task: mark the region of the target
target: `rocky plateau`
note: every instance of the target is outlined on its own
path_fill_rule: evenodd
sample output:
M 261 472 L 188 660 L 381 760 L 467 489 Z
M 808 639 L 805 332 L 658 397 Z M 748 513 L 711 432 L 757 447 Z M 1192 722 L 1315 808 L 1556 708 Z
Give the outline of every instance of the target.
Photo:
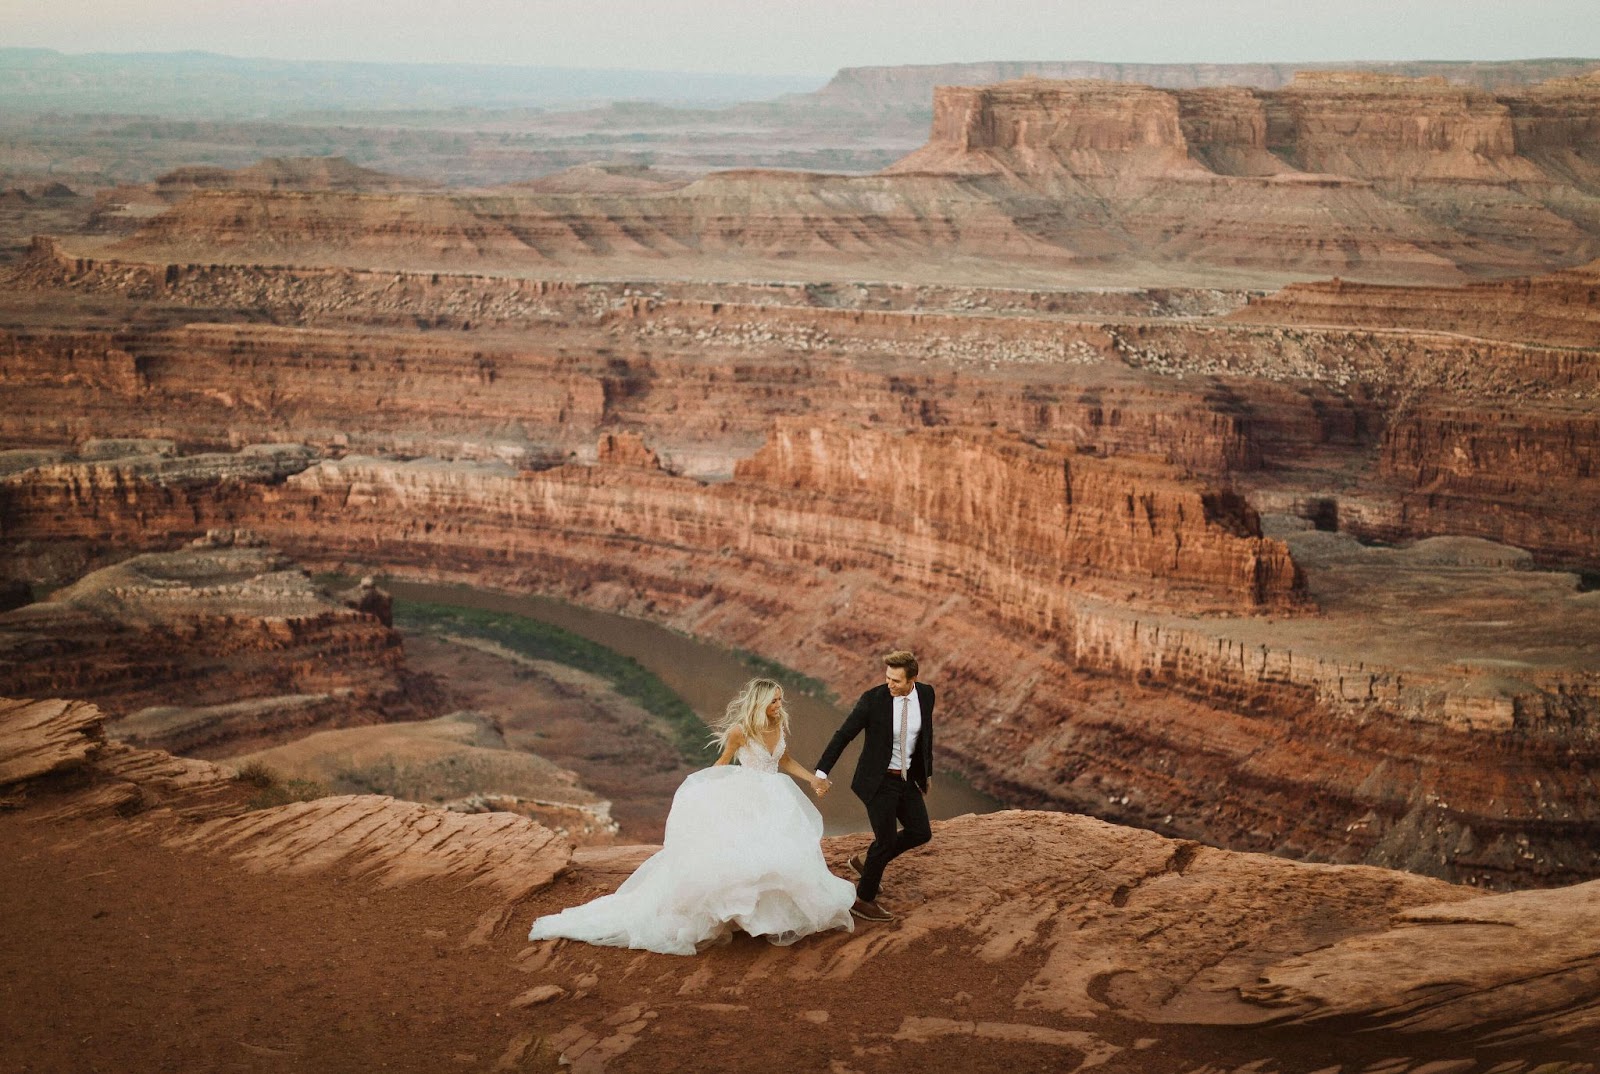
M 773 948 L 745 937 L 692 959 L 520 939 L 530 917 L 612 888 L 653 846 L 579 850 L 532 820 L 502 812 L 469 816 L 368 794 L 250 809 L 233 770 L 105 741 L 101 715 L 87 702 L 0 702 L 0 830 L 34 872 L 28 887 L 0 883 L 7 910 L 42 896 L 64 909 L 104 903 L 102 873 L 72 877 L 61 868 L 87 859 L 115 872 L 122 899 L 90 926 L 139 923 L 130 947 L 146 964 L 172 963 L 170 976 L 145 974 L 129 1013 L 142 1016 L 184 989 L 226 989 L 239 982 L 280 997 L 245 1025 L 229 1019 L 237 1005 L 204 1004 L 177 1034 L 155 1019 L 122 1043 L 122 1059 L 257 1065 L 366 1055 L 397 1070 L 432 1069 L 442 1045 L 463 1069 L 668 1069 L 692 1060 L 705 1070 L 739 1070 L 781 1053 L 810 1068 L 867 1072 L 901 1068 L 910 1054 L 985 1072 L 1033 1065 L 1068 1071 L 1384 1070 L 1588 1074 L 1600 1025 L 1595 884 L 1499 896 L 1373 867 L 1308 865 L 1207 847 L 1067 814 L 1013 811 L 940 823 L 937 850 L 908 857 L 892 892 L 903 919 Z M 29 959 L 33 938 L 5 946 L 7 980 L 34 989 L 69 987 L 83 998 L 53 1014 L 70 1028 L 86 1016 L 121 1017 L 93 1004 L 125 975 L 83 936 L 53 936 L 50 958 Z M 354 917 L 394 929 L 393 944 L 409 949 L 418 933 L 434 953 L 409 973 L 406 998 L 377 997 L 386 965 L 361 943 L 312 970 L 310 927 L 328 941 Z M 55 1038 L 8 1003 L 0 1055 L 40 1070 L 65 1069 L 96 1054 L 90 1033 Z M 253 978 L 240 960 L 208 960 L 198 946 L 220 926 L 252 943 L 253 957 L 287 973 Z M 867 1002 L 882 974 L 923 973 L 916 1000 Z M 175 876 L 188 887 L 177 917 L 139 907 Z M 337 994 L 351 1022 L 335 1034 L 324 1003 L 290 981 Z M 741 1030 L 747 1012 L 793 1009 L 757 1036 Z M 864 841 L 855 835 L 825 840 L 824 853 L 836 867 Z M 322 917 L 282 912 L 280 891 L 299 906 L 326 901 Z M 363 987 L 390 1013 L 366 1022 Z M 253 909 L 226 917 L 234 887 Z M 100 959 L 99 974 L 76 977 L 86 956 Z
M 1335 274 L 1373 280 L 1454 282 L 1570 267 L 1600 256 L 1600 164 L 1595 155 L 1600 83 L 1593 74 L 1490 92 L 1447 82 L 1369 73 L 1306 72 L 1283 88 L 1166 89 L 1115 82 L 1025 80 L 935 90 L 931 135 L 924 146 L 874 174 L 845 175 L 757 170 L 722 171 L 656 189 L 620 188 L 604 171 L 587 186 L 401 193 L 392 179 L 379 199 L 318 174 L 281 190 L 259 168 L 226 187 L 215 175 L 199 185 L 183 173 L 156 183 L 157 193 L 187 187 L 196 193 L 144 221 L 133 235 L 75 240 L 80 252 L 144 260 L 258 262 L 458 271 L 466 267 L 521 274 L 590 275 L 602 264 L 648 277 L 771 276 L 828 279 L 867 259 L 902 277 L 936 284 L 1006 278 L 1053 285 L 1130 280 L 1142 266 L 1161 265 L 1169 280 L 1209 277 L 1261 284 Z

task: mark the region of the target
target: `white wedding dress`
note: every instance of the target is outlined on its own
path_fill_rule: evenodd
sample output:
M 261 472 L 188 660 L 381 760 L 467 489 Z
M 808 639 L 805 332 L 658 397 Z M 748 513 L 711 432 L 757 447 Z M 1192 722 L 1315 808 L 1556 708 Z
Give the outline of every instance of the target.
M 729 939 L 736 928 L 782 946 L 817 931 L 854 927 L 850 909 L 855 897 L 855 884 L 829 872 L 819 847 L 824 825 L 820 814 L 793 781 L 778 770 L 786 744 L 780 734 L 776 756 L 758 742 L 748 741 L 737 752 L 738 765 L 715 766 L 691 773 L 676 791 L 666 825 L 663 848 L 640 865 L 615 893 L 534 921 L 528 939 L 569 938 L 591 943 L 686 955 Z

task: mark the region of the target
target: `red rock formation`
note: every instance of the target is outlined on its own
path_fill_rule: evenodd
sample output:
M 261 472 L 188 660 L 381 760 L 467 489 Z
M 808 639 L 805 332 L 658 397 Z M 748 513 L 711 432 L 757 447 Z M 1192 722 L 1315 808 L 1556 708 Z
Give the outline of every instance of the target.
M 1301 171 L 1343 175 L 1372 180 L 1448 180 L 1485 183 L 1527 182 L 1541 176 L 1536 166 L 1518 155 L 1509 106 L 1495 95 L 1450 85 L 1443 78 L 1405 79 L 1373 73 L 1301 73 L 1285 91 L 1261 96 L 1267 113 L 1267 144 Z
M 1481 338 L 1588 348 L 1600 341 L 1600 261 L 1571 270 L 1525 279 L 1453 287 L 1385 286 L 1338 280 L 1290 285 L 1270 295 L 1253 298 L 1246 307 L 1230 315 L 1230 320 L 1255 323 L 1344 325 L 1377 328 L 1402 328 L 1425 332 L 1456 332 Z
M 515 903 L 548 884 L 567 866 L 572 846 L 549 830 L 512 813 L 465 814 L 375 795 L 327 797 L 262 809 L 251 808 L 234 769 L 107 741 L 96 706 L 56 700 L 24 702 L 0 698 L 0 793 L 22 788 L 53 789 L 46 779 L 68 761 L 82 770 L 81 779 L 45 807 L 55 821 L 138 817 L 135 828 L 157 830 L 168 846 L 214 854 L 250 871 L 288 875 L 328 873 L 382 887 L 445 879 L 468 887 L 485 886 Z M 54 742 L 50 767 L 41 764 L 40 740 Z M 186 822 L 177 829 L 170 823 L 174 816 Z
M 1206 598 L 1206 590 L 1245 607 L 1287 607 L 1299 602 L 1302 585 L 1284 547 L 1261 537 L 1258 520 L 1241 499 L 1224 491 L 1199 491 L 1152 470 L 1039 447 L 1007 437 L 944 431 L 898 436 L 862 435 L 785 422 L 757 455 L 739 465 L 735 477 L 751 484 L 798 490 L 813 502 L 812 516 L 836 513 L 871 520 L 882 535 L 866 544 L 882 546 L 883 563 L 918 590 L 980 577 L 979 589 L 1001 594 L 998 604 L 1028 610 L 1020 617 L 1047 631 L 1060 627 L 1063 609 L 1048 595 L 1052 587 L 1094 589 L 1099 584 L 1144 586 L 1144 579 L 1160 579 L 1161 599 Z M 929 539 L 959 552 L 930 556 L 916 546 Z M 1037 571 L 1044 585 L 1031 593 L 1014 575 Z M 896 536 L 896 520 L 915 520 L 909 533 Z M 837 562 L 838 551 L 819 557 Z
M 292 158 L 268 157 L 249 167 L 238 169 L 204 166 L 183 167 L 160 176 L 151 184 L 155 192 L 165 200 L 173 201 L 199 190 L 346 190 L 370 192 L 427 189 L 435 184 L 388 174 L 359 166 L 342 157 L 310 157 Z
M 397 636 L 372 617 L 334 604 L 283 556 L 258 547 L 220 547 L 138 557 L 90 575 L 52 598 L 0 615 L 0 642 L 7 656 L 0 668 L 0 692 L 16 696 L 69 696 L 94 701 L 116 720 L 117 737 L 201 755 L 235 752 L 243 745 L 277 743 L 313 727 L 376 722 L 412 709 Z
M 175 836 L 168 845 L 219 854 L 251 871 L 289 874 L 326 873 L 383 887 L 437 880 L 453 881 L 465 887 L 487 886 L 515 902 L 547 884 L 564 869 L 571 847 L 549 830 L 513 813 L 463 814 L 373 795 L 331 797 L 214 819 Z
M 1534 161 L 1545 173 L 1571 175 L 1591 189 L 1600 179 L 1600 165 L 1596 164 L 1593 154 L 1580 147 L 1594 146 L 1600 136 L 1592 106 L 1593 97 L 1600 81 L 1593 72 L 1582 78 L 1554 79 L 1507 100 L 1519 153 Z
M 1102 179 L 1132 176 L 1166 177 L 1176 173 L 1204 171 L 1189 159 L 1179 120 L 1179 100 L 1175 95 L 1148 87 L 1101 82 L 1056 82 L 1025 80 L 988 87 L 945 87 L 936 92 L 933 126 L 928 146 L 888 169 L 886 174 L 1002 174 L 1046 180 Z
M 661 462 L 658 454 L 647 446 L 641 437 L 634 434 L 608 434 L 601 437 L 597 450 L 597 461 L 604 464 L 641 468 L 647 470 L 661 470 Z
M 838 309 L 803 289 L 739 291 L 749 302 L 717 302 L 692 286 L 602 286 L 315 270 L 77 263 L 39 252 L 63 292 L 239 306 L 315 327 L 209 326 L 133 328 L 112 337 L 31 330 L 14 334 L 4 420 L 12 443 L 62 445 L 18 455 L 4 489 L 7 558 L 29 566 L 95 539 L 156 545 L 212 525 L 253 525 L 306 561 L 564 594 L 762 653 L 849 691 L 887 621 L 941 658 L 929 674 L 973 703 L 944 732 L 950 752 L 979 782 L 1015 802 L 1084 808 L 1235 846 L 1403 865 L 1499 885 L 1594 876 L 1593 809 L 1582 778 L 1596 669 L 1572 653 L 1501 678 L 1396 628 L 1394 617 L 1464 619 L 1461 608 L 1354 609 L 1330 599 L 1317 616 L 1260 617 L 1298 598 L 1294 563 L 1257 530 L 1251 506 L 1316 516 L 1324 525 L 1410 537 L 1461 530 L 1461 509 L 1502 520 L 1502 534 L 1527 533 L 1551 510 L 1533 494 L 1540 481 L 1479 484 L 1429 517 L 1401 507 L 1412 469 L 1464 481 L 1449 434 L 1408 435 L 1406 422 L 1479 410 L 1541 416 L 1519 450 L 1530 459 L 1566 435 L 1553 417 L 1600 394 L 1595 363 L 1568 347 L 1406 331 L 1049 314 L 1054 298 L 1005 312 Z M 232 481 L 188 484 L 159 475 L 205 471 L 203 459 L 73 460 L 57 404 L 71 398 L 96 435 L 161 433 L 185 445 L 302 434 L 327 454 L 355 448 L 438 460 L 332 458 L 311 467 L 217 465 Z M 1547 523 L 1546 557 L 1580 565 L 1596 557 L 1592 535 Z M 1384 571 L 1318 561 L 1320 593 L 1359 584 L 1390 593 Z M 137 374 L 130 387 L 100 372 L 110 350 Z M 1577 519 L 1594 494 L 1583 478 L 1564 484 Z M 654 452 L 667 470 L 584 462 L 612 460 Z M 1517 453 L 1486 446 L 1483 459 L 1516 466 Z M 1534 471 L 1555 474 L 1565 456 L 1551 451 Z
M 229 757 L 226 762 L 242 771 L 264 767 L 285 781 L 301 781 L 337 794 L 352 792 L 386 795 L 463 814 L 510 813 L 531 819 L 578 846 L 615 843 L 620 827 L 611 814 L 611 803 L 580 783 L 579 776 L 540 755 L 510 746 L 499 724 L 506 716 L 461 710 L 437 719 L 318 731 L 281 746 Z
M 148 223 L 121 251 L 179 261 L 203 247 L 211 258 L 438 268 L 466 264 L 513 268 L 694 259 L 782 260 L 819 266 L 868 261 L 927 276 L 930 252 L 1065 269 L 1087 263 L 1151 262 L 1237 267 L 1272 273 L 1360 273 L 1375 277 L 1452 280 L 1464 273 L 1528 271 L 1566 266 L 1600 254 L 1600 232 L 1580 206 L 1596 195 L 1597 172 L 1587 161 L 1600 109 L 1600 82 L 1573 79 L 1542 90 L 1486 92 L 1390 75 L 1322 73 L 1275 91 L 1176 91 L 1117 83 L 1025 80 L 980 87 L 940 87 L 929 144 L 876 176 L 849 177 L 758 171 L 720 173 L 662 194 L 393 195 L 381 198 L 327 191 L 203 191 Z
M 1443 533 L 1473 534 L 1527 548 L 1545 559 L 1591 566 L 1598 560 L 1593 533 L 1595 459 L 1600 437 L 1592 412 L 1597 374 L 1592 351 L 1600 336 L 1600 278 L 1592 266 L 1542 277 L 1457 288 L 1383 287 L 1342 282 L 1290 286 L 1228 316 L 1235 322 L 1364 325 L 1403 330 L 1407 339 L 1443 341 L 1438 332 L 1474 337 L 1450 344 L 1460 355 L 1452 367 L 1422 378 L 1414 374 L 1396 383 L 1396 405 L 1387 419 L 1372 483 L 1349 497 L 1346 527 L 1384 540 Z
M 1216 600 L 1220 590 L 1186 571 L 1208 564 L 1218 580 L 1231 576 L 1235 601 L 1254 600 L 1292 577 L 1262 554 L 1272 544 L 1228 532 L 1251 521 L 1224 498 L 1212 505 L 1178 486 L 1127 497 L 1128 468 L 1041 449 L 1011 438 L 953 432 L 842 435 L 789 425 L 729 483 L 710 485 L 630 467 L 567 466 L 519 476 L 506 468 L 353 459 L 316 465 L 277 487 L 253 486 L 233 508 L 298 553 L 331 563 L 382 564 L 395 571 L 568 593 L 587 602 L 655 616 L 695 633 L 768 654 L 847 688 L 887 622 L 905 623 L 904 639 L 942 654 L 931 676 L 966 700 L 945 731 L 946 747 L 985 785 L 1014 801 L 1084 805 L 1235 845 L 1406 865 L 1494 883 L 1591 875 L 1597 864 L 1570 841 L 1592 823 L 1580 779 L 1566 776 L 1571 758 L 1586 756 L 1572 711 L 1596 691 L 1581 675 L 1478 701 L 1443 668 L 1421 672 L 1317 654 L 1328 643 L 1220 622 L 1125 610 L 1128 601 Z M 1503 772 L 1520 771 L 1538 792 L 1512 793 Z M 1160 554 L 1179 535 L 1195 557 Z M 975 478 L 955 488 L 936 478 L 955 470 Z M 1471 736 L 1472 750 L 1454 754 L 1456 736 Z
M 827 393 L 835 412 L 868 423 L 895 414 L 908 423 L 1002 424 L 1030 434 L 1069 435 L 1077 444 L 1107 455 L 1157 455 L 1200 472 L 1217 473 L 1260 465 L 1249 418 L 1228 398 L 1196 403 L 1183 386 L 1161 377 L 1133 377 L 1100 361 L 1118 345 L 1100 324 L 998 315 L 885 312 L 648 299 L 575 288 L 485 285 L 463 278 L 431 284 L 412 278 L 418 291 L 488 290 L 488 298 L 462 302 L 491 323 L 536 334 L 547 345 L 539 351 L 440 334 L 390 336 L 375 350 L 371 330 L 319 331 L 216 325 L 117 334 L 31 333 L 2 337 L 13 378 L 0 434 L 20 444 L 75 443 L 93 435 L 158 433 L 188 445 L 215 447 L 280 437 L 288 424 L 298 439 L 326 449 L 499 458 L 534 466 L 589 453 L 609 422 L 645 429 L 670 466 L 689 472 L 725 474 L 760 442 L 773 416 L 806 413 L 811 383 L 835 381 Z M 255 271 L 233 277 L 239 291 L 182 289 L 179 297 L 221 302 L 226 294 L 284 290 L 281 308 L 348 309 L 377 286 L 331 274 L 307 279 Z M 382 411 L 349 390 L 352 376 L 382 380 L 402 376 L 413 388 L 385 393 Z M 375 300 L 415 309 L 422 296 L 396 301 L 391 288 Z M 140 294 L 150 273 L 128 266 Z M 98 289 L 105 278 L 93 271 L 78 280 Z M 598 320 L 584 308 L 603 301 L 606 312 Z
M 1224 608 L 1291 607 L 1300 600 L 1300 582 L 1282 544 L 1260 537 L 1253 513 L 1235 496 L 1187 487 L 1169 476 L 982 433 L 945 432 L 894 434 L 825 431 L 795 424 L 780 427 L 764 451 L 739 466 L 733 483 L 708 485 L 669 476 L 624 476 L 578 465 L 519 476 L 486 468 L 471 476 L 470 495 L 450 491 L 466 476 L 459 468 L 355 459 L 322 465 L 299 476 L 256 517 L 263 526 L 289 511 L 318 526 L 325 512 L 339 512 L 352 551 L 366 540 L 417 542 L 407 560 L 425 562 L 427 545 L 492 544 L 504 539 L 542 544 L 538 529 L 570 534 L 615 532 L 621 539 L 826 565 L 829 569 L 883 570 L 917 588 L 940 582 L 1012 610 L 1009 614 L 1045 630 L 1061 621 L 1069 591 L 1139 592 L 1145 599 Z M 392 511 L 414 510 L 416 522 L 393 534 Z M 458 518 L 438 525 L 427 522 L 453 498 Z M 954 488 L 943 478 L 955 469 L 982 478 Z M 895 526 L 895 517 L 917 520 L 910 530 Z M 492 538 L 484 527 L 513 527 Z
M 1374 536 L 1387 538 L 1418 533 L 1459 533 L 1485 537 L 1532 551 L 1543 558 L 1561 560 L 1577 548 L 1591 549 L 1597 498 L 1600 494 L 1600 419 L 1589 407 L 1552 405 L 1495 410 L 1464 400 L 1420 403 L 1399 414 L 1386 429 L 1378 473 L 1401 484 L 1395 510 L 1352 520 L 1352 525 Z M 1592 563 L 1592 552 L 1582 558 Z
M 346 606 L 378 619 L 385 627 L 393 626 L 393 608 L 391 595 L 376 585 L 374 579 L 369 576 L 361 579 L 357 585 L 337 595 L 337 599 Z
M 137 906 L 161 897 L 186 926 L 210 925 L 200 894 L 169 879 L 182 855 L 163 858 L 164 869 L 138 867 L 141 859 L 175 850 L 200 856 L 209 871 L 249 870 L 274 904 L 335 886 L 340 904 L 403 921 L 431 920 L 477 959 L 503 957 L 518 971 L 498 1002 L 518 1013 L 514 1026 L 485 1015 L 485 1054 L 527 1054 L 537 1035 L 575 1070 L 620 1057 L 651 1070 L 681 1067 L 685 1033 L 697 1041 L 726 1028 L 727 1007 L 706 1000 L 731 995 L 768 1011 L 822 1010 L 840 1050 L 861 1039 L 884 1049 L 853 1056 L 854 1070 L 902 1070 L 909 1050 L 930 1045 L 985 1074 L 1015 1068 L 1019 1055 L 1050 1069 L 1125 1061 L 1172 1074 L 1192 1068 L 1198 1044 L 1222 1068 L 1246 1070 L 1268 1059 L 1284 1069 L 1384 1061 L 1528 1071 L 1537 1062 L 1589 1063 L 1597 1006 L 1592 967 L 1600 955 L 1599 884 L 1495 896 L 1382 869 L 1310 865 L 1210 848 L 1072 815 L 1011 811 L 938 823 L 933 847 L 898 860 L 890 898 L 902 917 L 890 926 L 823 933 L 787 949 L 737 942 L 686 960 L 574 943 L 508 943 L 535 916 L 614 889 L 654 847 L 574 851 L 544 827 L 506 813 L 465 816 L 376 796 L 346 796 L 249 811 L 229 769 L 99 742 L 94 726 L 58 709 L 61 726 L 39 724 L 52 739 L 78 738 L 88 757 L 75 781 L 0 781 L 14 814 L 4 818 L 56 905 L 75 905 L 81 861 L 63 883 L 61 860 L 87 846 L 116 861 L 118 893 Z M 700 1065 L 732 1071 L 800 1039 L 814 1043 L 816 1018 L 779 1018 L 757 1044 L 737 1034 Z M 882 990 L 871 984 L 907 957 L 941 969 L 884 1031 Z M 827 859 L 837 870 L 867 839 L 860 834 L 823 841 Z M 450 897 L 423 919 L 404 898 L 443 883 Z M 55 929 L 63 924 L 36 907 L 16 925 Z M 10 771 L 15 745 L 0 722 L 0 771 Z M 52 1017 L 51 989 L 32 989 L 41 1016 Z M 12 968 L 19 986 L 36 980 L 40 965 Z M 328 973 L 344 973 L 364 955 L 352 949 Z M 172 988 L 157 974 L 136 982 L 143 988 Z
M 1245 176 L 1268 176 L 1288 174 L 1296 171 L 1292 165 L 1272 153 L 1268 146 L 1268 123 L 1265 102 L 1258 94 L 1242 89 L 1214 89 L 1183 94 L 1177 98 L 1184 141 L 1188 152 L 1212 171 L 1222 175 Z

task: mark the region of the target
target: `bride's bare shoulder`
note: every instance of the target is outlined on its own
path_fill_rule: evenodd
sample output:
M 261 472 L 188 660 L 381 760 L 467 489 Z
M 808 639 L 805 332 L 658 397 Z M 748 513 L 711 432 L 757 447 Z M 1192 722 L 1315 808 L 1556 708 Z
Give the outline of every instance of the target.
M 737 747 L 743 745 L 746 740 L 746 736 L 742 727 L 736 726 L 729 730 L 726 742 L 731 746 Z

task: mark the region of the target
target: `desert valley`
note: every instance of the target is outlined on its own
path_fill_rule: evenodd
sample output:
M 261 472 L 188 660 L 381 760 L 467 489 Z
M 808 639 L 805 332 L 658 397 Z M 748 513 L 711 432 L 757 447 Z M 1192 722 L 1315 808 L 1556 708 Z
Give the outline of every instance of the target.
M 16 1070 L 891 1070 L 1521 1074 L 1600 1070 L 1600 60 L 1448 65 L 1001 65 L 845 70 L 824 88 L 759 103 L 226 120 L 0 117 L 0 693 L 0 908 L 23 927 L 8 944 L 1 1058 Z M 532 917 L 610 891 L 659 844 L 672 791 L 708 754 L 704 726 L 741 675 L 769 671 L 790 684 L 815 751 L 893 644 L 915 648 L 942 697 L 934 844 L 898 862 L 884 893 L 901 918 L 776 949 L 746 936 L 692 959 L 523 939 Z M 824 855 L 839 870 L 869 839 L 854 801 L 829 800 Z M 879 1002 L 880 979 L 922 982 Z

